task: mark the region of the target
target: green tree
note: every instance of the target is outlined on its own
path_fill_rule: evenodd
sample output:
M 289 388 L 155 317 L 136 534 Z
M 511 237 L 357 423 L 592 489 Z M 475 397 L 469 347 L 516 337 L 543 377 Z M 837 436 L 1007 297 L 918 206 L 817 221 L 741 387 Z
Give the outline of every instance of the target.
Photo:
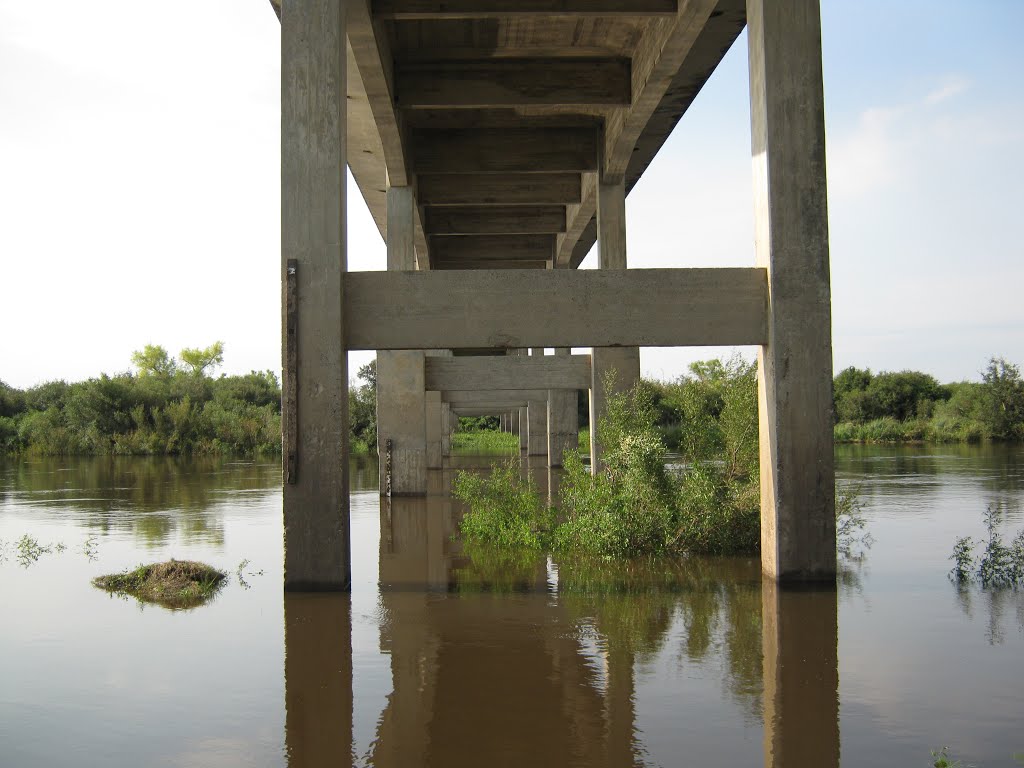
M 223 364 L 223 358 L 224 346 L 223 342 L 218 340 L 205 349 L 193 348 L 182 349 L 179 356 L 183 363 L 189 368 L 189 372 L 196 376 L 203 376 L 210 370 Z
M 176 363 L 169 355 L 166 349 L 159 345 L 146 345 L 143 350 L 133 352 L 131 358 L 132 362 L 137 368 L 140 377 L 155 376 L 166 378 L 174 374 L 177 369 Z
M 992 437 L 1000 439 L 1024 438 L 1024 382 L 1021 378 L 1019 368 L 1003 358 L 990 358 L 983 376 L 984 396 L 984 420 Z

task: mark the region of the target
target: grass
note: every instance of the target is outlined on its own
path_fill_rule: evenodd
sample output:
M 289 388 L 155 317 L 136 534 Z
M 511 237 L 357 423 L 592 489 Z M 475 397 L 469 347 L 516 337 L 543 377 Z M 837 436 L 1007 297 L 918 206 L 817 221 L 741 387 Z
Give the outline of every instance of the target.
M 478 453 L 518 453 L 519 447 L 519 437 L 512 433 L 493 430 L 482 430 L 473 432 L 457 432 L 452 437 L 452 449 L 460 451 Z
M 139 566 L 133 570 L 96 577 L 92 582 L 95 586 L 116 595 L 133 597 L 144 603 L 150 603 L 173 609 L 188 609 L 204 604 L 213 598 L 223 585 L 226 574 L 208 565 L 193 561 L 172 561 Z

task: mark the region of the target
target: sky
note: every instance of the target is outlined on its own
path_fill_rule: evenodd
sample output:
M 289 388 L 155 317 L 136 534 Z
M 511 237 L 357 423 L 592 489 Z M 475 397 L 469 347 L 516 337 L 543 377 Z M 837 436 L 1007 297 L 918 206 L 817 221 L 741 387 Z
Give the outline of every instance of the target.
M 178 4 L 115 0 L 105 2 L 0 0 L 0 380 L 21 388 L 52 379 L 76 380 L 130 369 L 131 351 L 157 343 L 172 351 L 224 341 L 226 373 L 280 368 L 279 23 L 266 0 L 205 0 L 199 13 Z M 835 369 L 923 370 L 943 381 L 976 379 L 989 357 L 998 355 L 1024 365 L 1024 249 L 1020 232 L 1024 154 L 1024 48 L 1016 37 L 1024 26 L 1024 3 L 1017 1 L 822 0 L 822 21 Z M 626 201 L 629 266 L 749 266 L 754 259 L 746 35 L 733 47 Z M 351 179 L 348 210 L 348 261 L 350 270 L 384 269 L 385 247 Z M 664 379 L 684 374 L 690 361 L 731 353 L 723 348 L 643 349 L 643 374 Z M 373 353 L 350 353 L 351 375 Z

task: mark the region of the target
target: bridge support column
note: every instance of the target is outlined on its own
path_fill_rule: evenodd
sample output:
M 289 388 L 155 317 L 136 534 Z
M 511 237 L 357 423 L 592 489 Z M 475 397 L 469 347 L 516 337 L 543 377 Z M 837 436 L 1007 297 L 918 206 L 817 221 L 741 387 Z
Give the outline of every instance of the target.
M 282 15 L 281 196 L 283 311 L 283 433 L 285 474 L 283 490 L 284 543 L 284 589 L 291 591 L 341 591 L 350 589 L 347 356 L 344 343 L 342 283 L 346 269 L 346 13 L 342 0 L 294 0 Z
M 449 403 L 442 403 L 441 410 L 442 421 L 441 448 L 442 457 L 450 456 L 451 452 L 451 436 L 454 430 L 453 421 L 453 416 Z
M 836 571 L 832 410 L 832 356 L 824 126 L 819 3 L 800 0 L 747 0 L 756 244 L 757 264 L 767 269 L 769 296 L 767 342 L 759 350 L 759 401 L 762 567 L 767 576 L 785 581 L 834 580 Z
M 547 417 L 548 405 L 546 400 L 530 400 L 528 404 L 528 456 L 540 456 L 547 455 L 548 441 L 548 430 Z M 531 357 L 544 357 L 544 348 L 532 348 Z
M 562 467 L 565 450 L 575 449 L 578 444 L 577 395 L 576 390 L 549 390 L 548 397 L 548 467 Z M 555 348 L 555 356 L 568 356 L 572 351 L 568 348 Z
M 639 348 L 635 347 L 618 347 L 614 348 L 592 348 L 592 382 L 590 392 L 590 423 L 591 471 L 595 474 L 601 470 L 600 445 L 598 441 L 598 425 L 605 412 L 607 399 L 612 394 L 628 390 L 640 380 Z M 599 269 L 626 269 L 625 184 L 623 178 L 616 181 L 602 181 L 598 184 L 597 207 Z M 606 388 L 611 375 L 611 389 Z
M 426 491 L 426 471 L 427 463 L 424 352 L 417 350 L 381 351 L 377 354 L 377 411 L 379 456 L 385 456 L 387 439 L 392 441 L 391 490 L 394 495 L 424 495 Z M 389 271 L 411 271 L 416 268 L 414 219 L 415 203 L 412 188 L 391 186 L 387 191 L 387 265 Z M 386 463 L 380 461 L 380 490 L 384 494 Z
M 441 401 L 441 393 L 436 391 L 426 391 L 425 399 L 426 465 L 428 469 L 440 469 L 442 464 L 442 455 L 443 405 Z
M 520 407 L 518 410 L 518 430 L 520 445 L 520 452 L 528 452 L 529 415 L 527 407 Z

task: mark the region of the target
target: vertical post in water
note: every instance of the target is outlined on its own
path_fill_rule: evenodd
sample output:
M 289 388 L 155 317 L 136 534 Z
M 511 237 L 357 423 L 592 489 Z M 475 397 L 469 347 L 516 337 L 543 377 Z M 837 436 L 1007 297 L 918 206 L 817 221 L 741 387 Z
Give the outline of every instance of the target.
M 281 150 L 282 261 L 284 358 L 283 398 L 288 414 L 283 424 L 283 447 L 295 457 L 286 456 L 286 481 L 283 490 L 285 554 L 284 589 L 298 591 L 336 591 L 350 588 L 348 480 L 348 432 L 347 359 L 344 345 L 342 280 L 346 269 L 345 180 L 346 154 L 345 17 L 343 0 L 284 0 L 282 5 Z
M 562 467 L 565 452 L 578 446 L 577 390 L 548 390 L 548 467 Z M 572 351 L 568 348 L 555 348 L 555 356 L 569 356 Z
M 425 495 L 427 488 L 426 471 L 427 467 L 424 352 L 420 350 L 380 350 L 377 355 L 377 399 L 378 449 L 387 438 L 393 441 L 392 492 L 396 495 Z M 412 271 L 416 269 L 414 216 L 415 202 L 412 186 L 389 186 L 387 192 L 387 267 L 389 271 Z M 381 489 L 385 480 L 381 477 Z
M 548 448 L 548 404 L 546 400 L 530 400 L 527 407 L 528 417 L 528 456 L 546 456 Z M 545 352 L 544 347 L 532 348 L 530 352 L 531 356 L 537 358 L 544 357 Z
M 590 425 L 591 471 L 595 474 L 600 471 L 600 445 L 598 441 L 598 422 L 605 415 L 607 396 L 628 390 L 640 380 L 639 348 L 635 347 L 592 348 L 592 379 L 590 393 Z M 597 215 L 598 235 L 597 242 L 600 269 L 627 269 L 625 203 L 625 184 L 623 178 L 615 181 L 603 180 L 598 185 Z M 605 389 L 609 377 L 613 384 L 610 390 Z
M 757 264 L 767 269 L 769 293 L 767 342 L 759 351 L 759 400 L 762 568 L 767 576 L 784 581 L 835 580 L 836 566 L 834 488 L 831 321 L 820 21 L 818 0 L 747 0 L 756 244 Z

